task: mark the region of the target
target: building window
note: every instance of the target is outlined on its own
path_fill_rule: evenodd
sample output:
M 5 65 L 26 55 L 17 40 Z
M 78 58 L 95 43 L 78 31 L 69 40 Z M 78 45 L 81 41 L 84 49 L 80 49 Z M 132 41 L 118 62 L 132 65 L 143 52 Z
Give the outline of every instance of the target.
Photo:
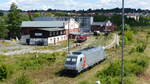
M 52 32 L 52 36 L 56 35 L 55 34 L 55 32 Z
M 56 30 L 55 32 L 55 36 L 57 36 L 58 35 Z
M 35 36 L 42 36 L 44 34 L 40 33 L 35 33 Z

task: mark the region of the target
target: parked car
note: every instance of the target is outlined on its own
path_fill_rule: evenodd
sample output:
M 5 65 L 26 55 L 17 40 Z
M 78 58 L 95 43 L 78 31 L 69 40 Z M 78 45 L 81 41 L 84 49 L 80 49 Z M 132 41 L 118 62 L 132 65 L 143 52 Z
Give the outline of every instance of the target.
M 87 40 L 87 35 L 85 34 L 80 34 L 77 38 L 77 42 L 79 43 L 83 42 Z

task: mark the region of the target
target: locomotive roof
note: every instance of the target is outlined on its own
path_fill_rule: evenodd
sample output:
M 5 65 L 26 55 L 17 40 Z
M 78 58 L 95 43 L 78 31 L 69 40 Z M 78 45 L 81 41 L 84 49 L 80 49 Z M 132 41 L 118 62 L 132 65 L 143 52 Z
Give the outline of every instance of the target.
M 72 52 L 73 55 L 79 55 L 86 52 L 90 53 L 91 52 L 99 50 L 98 49 L 102 50 L 104 49 L 100 46 L 91 46 L 93 47 L 88 47 L 78 51 Z

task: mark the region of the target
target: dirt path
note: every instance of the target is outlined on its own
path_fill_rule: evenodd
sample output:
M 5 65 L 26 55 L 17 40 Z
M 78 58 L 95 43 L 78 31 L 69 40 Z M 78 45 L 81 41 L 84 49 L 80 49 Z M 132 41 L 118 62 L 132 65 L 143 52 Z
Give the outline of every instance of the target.
M 105 47 L 104 45 L 104 49 L 109 49 L 116 46 L 117 45 L 119 45 L 119 38 L 118 34 L 114 34 L 114 36 L 113 40 L 109 45 L 108 43 Z
M 33 47 L 29 46 L 21 46 L 23 45 L 12 43 L 16 46 L 8 47 L 6 47 L 7 50 L 11 50 L 12 51 L 2 52 L 0 50 L 0 54 L 6 55 L 7 56 L 19 54 L 30 53 L 36 53 L 34 52 L 43 53 L 50 53 L 57 52 L 69 49 L 67 47 L 56 50 L 34 50 Z M 81 46 L 79 46 L 75 49 L 74 50 L 78 49 L 82 49 L 95 43 L 97 41 L 93 38 L 91 38 L 89 37 L 87 41 L 81 44 Z M 119 43 L 119 36 L 116 34 L 114 34 L 113 38 L 111 42 L 112 43 L 108 43 L 107 46 L 103 47 L 106 49 L 108 49 L 115 46 L 115 45 Z M 73 48 L 74 45 L 71 45 L 70 48 Z M 102 41 L 102 40 L 103 39 L 99 40 Z

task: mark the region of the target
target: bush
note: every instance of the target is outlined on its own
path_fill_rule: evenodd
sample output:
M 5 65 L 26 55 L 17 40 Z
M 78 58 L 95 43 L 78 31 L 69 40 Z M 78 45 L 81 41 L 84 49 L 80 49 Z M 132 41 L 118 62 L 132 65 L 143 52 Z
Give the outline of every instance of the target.
M 133 34 L 134 34 L 132 30 L 127 30 L 129 31 L 125 31 L 124 36 L 124 43 L 127 44 L 132 41 L 133 41 Z M 120 44 L 122 44 L 121 40 L 122 42 L 122 36 L 120 36 L 120 41 L 121 39 Z
M 125 36 L 127 37 L 128 41 L 132 41 L 133 39 L 133 33 L 134 35 L 133 31 L 129 30 L 127 31 L 125 31 Z
M 136 52 L 143 53 L 145 50 L 147 46 L 147 43 L 139 40 L 137 40 L 137 44 L 136 47 L 132 48 L 129 52 L 130 54 Z
M 149 58 L 148 58 L 144 56 L 140 55 L 141 56 L 138 56 L 135 58 L 130 57 L 133 59 L 125 59 L 124 68 L 124 72 L 125 80 L 126 84 L 133 84 L 131 77 L 137 76 L 143 73 L 145 69 L 148 65 Z M 111 63 L 105 68 L 101 71 L 99 71 L 97 75 L 100 79 L 102 83 L 103 84 L 120 84 L 120 80 L 121 80 L 120 78 L 121 74 L 121 61 L 116 61 L 112 63 Z
M 136 65 L 138 64 L 133 63 L 129 62 L 131 63 L 125 63 L 125 76 L 129 76 L 131 74 L 135 75 L 139 75 L 144 71 L 143 67 Z
M 138 46 L 136 47 L 136 51 L 142 53 L 145 51 L 146 47 L 147 46 L 145 42 L 140 41 L 139 43 L 138 41 Z
M 56 56 L 59 54 L 55 53 L 49 54 L 45 54 L 41 53 L 41 54 L 34 53 L 32 57 L 22 58 L 20 62 L 19 61 L 19 66 L 20 64 L 21 68 L 25 69 L 32 68 L 37 68 L 41 66 L 41 65 L 48 64 L 54 62 L 55 62 L 56 58 Z
M 136 48 L 135 47 L 133 48 L 129 51 L 129 54 L 131 54 L 135 52 L 136 52 Z
M 150 58 L 140 55 L 139 56 L 130 62 L 135 63 L 139 66 L 143 67 L 144 68 L 148 67 L 149 59 Z
M 12 70 L 11 70 L 10 66 L 6 65 L 2 65 L 4 64 L 0 65 L 0 80 L 2 81 L 6 79 L 12 74 Z
M 33 84 L 31 80 L 24 74 L 22 75 L 18 78 L 16 80 L 14 83 L 15 84 Z

